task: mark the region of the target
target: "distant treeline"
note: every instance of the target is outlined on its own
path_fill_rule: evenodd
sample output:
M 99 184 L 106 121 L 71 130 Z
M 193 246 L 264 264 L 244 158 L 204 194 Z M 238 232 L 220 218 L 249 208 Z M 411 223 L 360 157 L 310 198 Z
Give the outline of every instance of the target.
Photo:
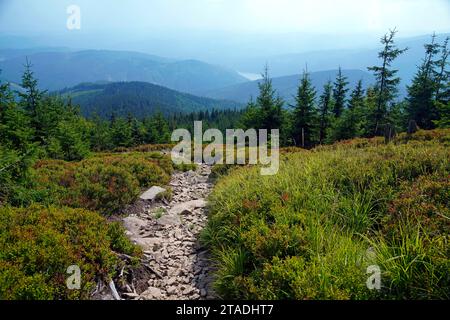
M 342 73 L 340 68 L 335 81 L 325 84 L 322 94 L 317 98 L 316 89 L 312 85 L 308 72 L 305 70 L 299 84 L 294 104 L 286 107 L 285 102 L 279 97 L 274 89 L 266 67 L 262 81 L 259 85 L 260 93 L 256 100 L 249 103 L 240 121 L 242 128 L 257 128 L 280 129 L 282 145 L 293 145 L 308 147 L 358 137 L 371 137 L 382 134 L 389 138 L 399 131 L 426 129 L 450 126 L 450 71 L 448 70 L 449 42 L 448 38 L 442 43 L 435 43 L 436 36 L 432 35 L 430 43 L 425 45 L 424 57 L 408 89 L 408 95 L 404 101 L 397 101 L 398 86 L 400 79 L 397 75 L 398 70 L 392 69 L 392 64 L 397 57 L 406 52 L 407 48 L 397 48 L 394 41 L 396 30 L 392 30 L 381 39 L 383 50 L 379 52 L 380 64 L 368 68 L 374 75 L 376 83 L 365 91 L 360 80 L 354 89 L 349 88 L 347 79 Z

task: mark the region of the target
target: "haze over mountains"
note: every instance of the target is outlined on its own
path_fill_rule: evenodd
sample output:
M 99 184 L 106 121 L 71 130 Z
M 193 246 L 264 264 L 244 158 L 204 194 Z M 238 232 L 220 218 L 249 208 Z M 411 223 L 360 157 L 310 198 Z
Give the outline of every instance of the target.
M 29 50 L 0 50 L 0 67 L 3 71 L 2 77 L 13 82 L 19 82 L 27 59 L 31 62 L 36 76 L 42 88 L 50 90 L 56 90 L 76 85 L 83 82 L 108 81 L 112 82 L 123 81 L 142 81 L 160 85 L 179 91 L 192 93 L 198 91 L 208 89 L 214 89 L 246 81 L 246 79 L 233 70 L 208 64 L 197 60 L 185 60 L 179 61 L 136 52 L 97 50 L 73 51 L 64 50 L 49 52 L 40 52 L 36 49 Z
M 117 108 L 117 114 L 126 114 L 131 112 L 139 116 L 147 115 L 158 109 L 166 113 L 166 107 L 174 112 L 190 112 L 214 107 L 221 109 L 226 107 L 239 108 L 251 98 L 258 96 L 258 81 L 250 81 L 250 76 L 244 77 L 247 73 L 256 74 L 261 72 L 267 62 L 274 87 L 278 93 L 288 104 L 292 102 L 298 86 L 302 70 L 307 68 L 319 96 L 326 81 L 334 81 L 338 66 L 341 66 L 352 88 L 360 78 L 366 87 L 373 83 L 373 76 L 367 72 L 367 67 L 378 63 L 379 44 L 375 42 L 372 48 L 321 50 L 270 56 L 255 52 L 253 57 L 238 52 L 223 59 L 223 65 L 212 64 L 197 60 L 168 58 L 142 52 L 110 50 L 82 50 L 65 47 L 50 47 L 40 46 L 26 47 L 29 43 L 24 38 L 0 36 L 0 79 L 19 84 L 27 58 L 31 63 L 42 89 L 57 91 L 69 88 L 64 92 L 74 94 L 74 103 L 80 103 L 85 114 L 98 113 L 105 116 Z M 413 76 L 424 55 L 423 45 L 431 40 L 429 35 L 410 38 L 399 38 L 397 42 L 399 47 L 409 47 L 408 51 L 400 56 L 394 67 L 399 69 L 399 75 L 402 79 L 399 89 L 400 98 L 406 94 L 406 86 Z M 450 34 L 439 34 L 436 41 L 442 42 L 444 38 Z M 217 53 L 217 62 L 225 53 Z M 134 82 L 128 86 L 122 82 Z M 138 88 L 144 90 L 140 95 Z
M 344 69 L 357 69 L 366 71 L 368 66 L 376 65 L 378 62 L 378 53 L 381 47 L 378 39 L 375 39 L 371 47 L 363 48 L 353 48 L 349 45 L 349 49 L 317 50 L 307 50 L 297 53 L 288 53 L 280 55 L 252 57 L 236 59 L 230 66 L 238 70 L 242 70 L 246 72 L 258 72 L 266 62 L 270 66 L 271 76 L 278 77 L 298 73 L 307 66 L 309 71 L 322 71 L 336 69 L 339 65 Z M 431 35 L 426 35 L 408 38 L 400 38 L 395 41 L 400 48 L 408 48 L 408 51 L 398 57 L 393 66 L 399 70 L 399 75 L 402 79 L 403 84 L 409 82 L 416 71 L 416 66 L 419 65 L 424 57 L 424 44 L 428 43 L 431 39 Z M 436 42 L 442 43 L 450 33 L 437 34 Z

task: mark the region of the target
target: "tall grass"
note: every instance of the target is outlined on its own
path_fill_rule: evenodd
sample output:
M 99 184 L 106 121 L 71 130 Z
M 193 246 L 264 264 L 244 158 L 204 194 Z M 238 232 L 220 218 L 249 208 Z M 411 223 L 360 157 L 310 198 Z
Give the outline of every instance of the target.
M 219 180 L 210 198 L 210 220 L 202 238 L 213 250 L 218 268 L 216 285 L 219 292 L 226 298 L 287 299 L 370 299 L 375 298 L 404 299 L 447 298 L 450 291 L 448 235 L 448 193 L 441 190 L 448 190 L 447 180 L 450 170 L 450 151 L 443 141 L 447 141 L 444 134 L 426 134 L 437 139 L 422 139 L 424 134 L 420 132 L 417 139 L 400 137 L 394 144 L 385 145 L 376 139 L 351 141 L 306 152 L 282 153 L 278 175 L 272 176 L 261 176 L 257 167 L 236 168 Z M 373 291 L 366 288 L 367 267 L 375 262 L 366 258 L 366 251 L 370 248 L 376 252 L 376 262 L 382 270 L 382 291 Z M 425 194 L 420 203 L 409 206 L 417 198 L 417 194 Z M 240 264 L 232 263 L 237 256 Z

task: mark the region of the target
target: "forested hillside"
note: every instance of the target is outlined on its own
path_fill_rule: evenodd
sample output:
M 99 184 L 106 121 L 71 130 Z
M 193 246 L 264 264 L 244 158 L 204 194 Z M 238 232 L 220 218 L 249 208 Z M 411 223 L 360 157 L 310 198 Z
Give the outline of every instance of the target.
M 182 113 L 187 113 L 211 110 L 240 109 L 244 106 L 233 101 L 217 100 L 195 96 L 178 92 L 167 88 L 152 84 L 143 82 L 120 82 L 118 83 L 94 84 L 81 84 L 74 87 L 65 89 L 59 92 L 63 97 L 70 97 L 73 104 L 80 106 L 82 114 L 88 117 L 95 115 L 105 118 L 109 118 L 112 114 L 123 117 L 130 115 L 141 119 L 153 115 L 157 112 L 161 112 L 166 116 Z

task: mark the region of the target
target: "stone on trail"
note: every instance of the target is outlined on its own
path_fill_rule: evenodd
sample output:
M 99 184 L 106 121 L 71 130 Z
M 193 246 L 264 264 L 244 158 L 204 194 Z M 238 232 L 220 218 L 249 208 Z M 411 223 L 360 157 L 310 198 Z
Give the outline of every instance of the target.
M 160 194 L 166 191 L 167 190 L 163 188 L 158 186 L 153 186 L 142 194 L 140 197 L 140 199 L 148 201 L 152 201 Z
M 160 218 L 157 220 L 158 224 L 163 225 L 179 225 L 181 224 L 181 220 L 179 216 L 178 215 L 169 213 L 164 215 Z
M 180 214 L 187 214 L 192 213 L 192 211 L 198 208 L 202 208 L 206 207 L 207 202 L 203 199 L 196 199 L 198 200 L 193 200 L 181 203 L 176 205 L 172 208 L 170 209 L 169 214 L 179 215 Z
M 155 287 L 150 287 L 140 295 L 143 296 L 148 299 L 155 299 L 157 300 L 162 298 L 162 294 L 160 289 Z
M 137 217 L 131 216 L 130 216 L 123 219 L 123 223 L 126 230 L 134 236 L 130 237 L 136 236 L 141 232 L 141 228 L 143 228 L 147 225 L 146 221 Z

